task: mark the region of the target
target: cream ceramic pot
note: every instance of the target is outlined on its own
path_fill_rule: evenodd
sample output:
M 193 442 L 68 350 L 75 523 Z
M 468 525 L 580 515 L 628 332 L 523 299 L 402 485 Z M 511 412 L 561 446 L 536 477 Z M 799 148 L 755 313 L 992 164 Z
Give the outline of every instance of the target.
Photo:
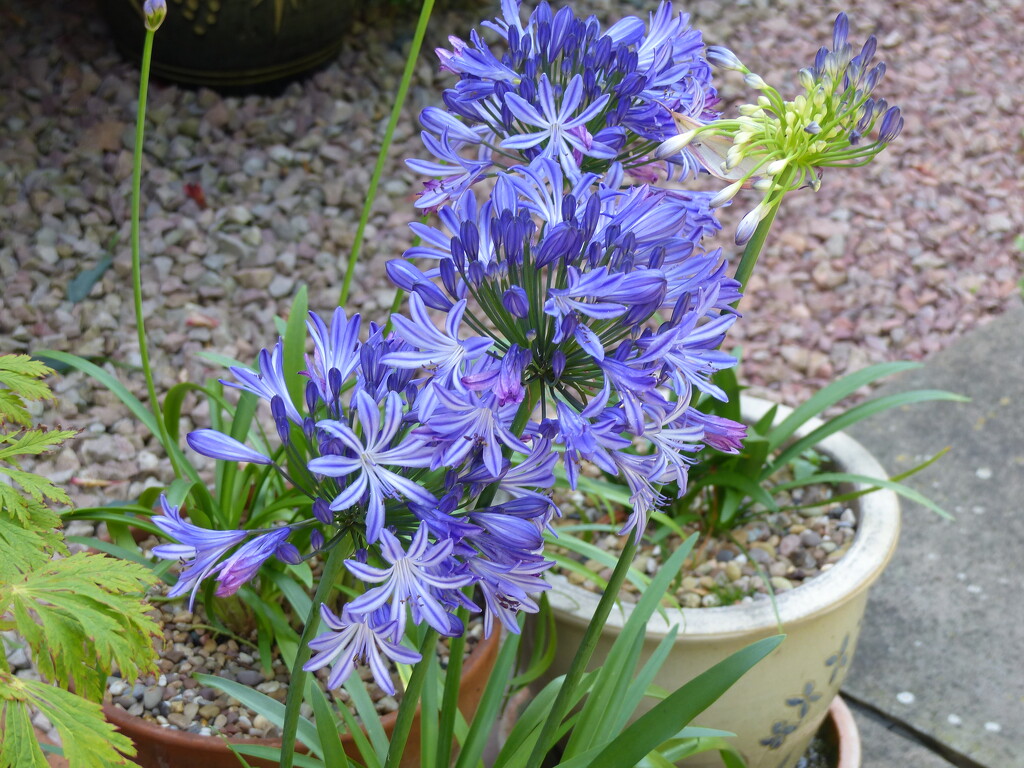
M 656 615 L 649 621 L 641 664 L 646 660 L 674 624 L 679 627 L 674 649 L 654 681 L 663 688 L 672 691 L 729 655 L 759 639 L 778 633 L 778 619 L 787 638 L 773 653 L 756 666 L 692 724 L 736 732 L 734 742 L 751 768 L 793 768 L 820 726 L 852 662 L 869 588 L 882 572 L 896 548 L 900 524 L 898 496 L 884 488 L 857 500 L 858 527 L 856 537 L 847 554 L 829 570 L 791 591 L 777 595 L 777 617 L 770 600 L 714 608 L 682 609 Z M 558 631 L 556 657 L 548 674 L 554 676 L 566 672 L 600 597 L 571 584 L 561 575 L 551 575 L 549 596 Z M 817 449 L 829 455 L 844 472 L 881 478 L 887 475 L 868 450 L 842 432 L 823 441 Z M 631 605 L 613 608 L 591 666 L 600 664 L 629 616 Z M 743 399 L 743 417 L 751 422 L 761 417 L 773 404 L 752 398 Z M 688 768 L 721 767 L 717 753 L 706 753 L 683 763 Z M 797 435 L 806 434 L 822 423 L 814 420 Z M 790 412 L 780 406 L 778 420 Z

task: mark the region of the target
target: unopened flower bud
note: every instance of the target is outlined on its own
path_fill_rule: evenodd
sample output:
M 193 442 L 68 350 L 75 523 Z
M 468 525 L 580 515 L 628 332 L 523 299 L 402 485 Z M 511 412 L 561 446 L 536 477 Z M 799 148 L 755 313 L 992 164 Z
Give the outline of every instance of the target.
M 743 185 L 743 181 L 737 181 L 727 186 L 717 193 L 708 203 L 711 208 L 719 207 L 730 201 L 739 191 Z
M 754 73 L 749 73 L 744 76 L 744 81 L 748 86 L 757 90 L 764 90 L 768 88 L 768 85 L 761 76 Z
M 690 144 L 696 134 L 696 130 L 690 130 L 683 133 L 669 138 L 660 145 L 655 152 L 656 159 L 662 159 L 681 153 L 686 146 Z
M 766 169 L 766 174 L 774 176 L 782 172 L 786 168 L 789 163 L 789 157 L 771 162 Z
M 143 7 L 143 12 L 146 29 L 154 32 L 162 25 L 167 13 L 167 7 L 166 0 L 145 0 Z
M 730 50 L 721 46 L 708 46 L 706 53 L 706 57 L 708 61 L 714 65 L 724 69 L 739 71 L 744 72 L 746 68 L 734 53 Z
M 812 70 L 808 68 L 801 68 L 798 74 L 800 84 L 806 91 L 810 92 L 814 90 L 816 83 Z
M 741 220 L 736 232 L 735 241 L 737 245 L 742 246 L 746 244 L 753 235 L 757 227 L 760 222 L 768 212 L 768 206 L 762 202 L 744 216 Z

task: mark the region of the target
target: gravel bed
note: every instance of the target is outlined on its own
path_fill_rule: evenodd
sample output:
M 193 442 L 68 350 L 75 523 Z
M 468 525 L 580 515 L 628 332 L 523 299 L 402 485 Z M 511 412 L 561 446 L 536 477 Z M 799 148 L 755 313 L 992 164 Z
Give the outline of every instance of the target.
M 127 681 L 117 676 L 109 677 L 107 685 L 108 701 L 134 715 L 168 728 L 206 735 L 219 734 L 235 737 L 278 738 L 281 733 L 265 717 L 216 688 L 203 686 L 193 675 L 208 674 L 238 682 L 283 703 L 288 695 L 290 672 L 281 658 L 272 659 L 269 673 L 264 669 L 256 644 L 255 630 L 248 633 L 243 642 L 217 636 L 208 625 L 201 605 L 192 613 L 178 603 L 164 603 L 157 610 L 157 620 L 163 629 L 158 676 L 151 675 L 136 681 Z M 357 669 L 380 716 L 397 710 L 402 695 L 396 667 L 385 658 L 399 693 L 392 697 L 375 684 L 368 667 L 361 666 Z M 325 685 L 330 669 L 322 668 L 314 673 L 321 688 L 339 705 L 347 705 L 351 698 L 344 687 L 328 692 Z M 466 654 L 471 652 L 482 637 L 483 623 L 480 618 L 468 623 Z M 447 665 L 447 640 L 442 638 L 437 650 L 442 667 Z M 301 714 L 313 720 L 312 706 L 304 701 Z
M 762 514 L 732 530 L 731 536 L 701 536 L 673 584 L 673 595 L 680 607 L 692 609 L 753 602 L 793 589 L 833 567 L 848 551 L 856 536 L 857 518 L 853 509 L 841 503 L 829 503 L 831 489 L 827 486 L 809 486 L 775 499 L 782 511 Z M 563 513 L 562 524 L 608 523 L 608 515 L 581 492 L 560 493 L 555 496 Z M 673 534 L 657 544 L 646 538 L 641 542 L 633 561 L 633 568 L 651 578 L 663 567 L 663 554 L 675 551 L 685 539 Z M 553 572 L 561 572 L 569 582 L 598 594 L 603 593 L 603 585 L 585 573 L 556 566 Z M 574 554 L 568 548 L 556 547 L 557 551 L 574 559 L 606 583 L 613 570 L 599 561 Z M 597 533 L 590 536 L 591 543 L 617 557 L 625 543 L 624 536 Z M 629 603 L 637 601 L 640 595 L 638 587 L 628 579 L 623 586 L 621 598 Z M 627 511 L 615 508 L 615 530 L 626 519 Z M 682 527 L 686 537 L 700 530 L 694 524 Z

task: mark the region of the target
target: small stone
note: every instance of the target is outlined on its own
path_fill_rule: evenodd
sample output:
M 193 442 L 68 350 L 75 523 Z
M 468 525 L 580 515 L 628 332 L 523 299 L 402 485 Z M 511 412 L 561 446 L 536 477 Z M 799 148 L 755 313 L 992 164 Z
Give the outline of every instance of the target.
M 793 583 L 786 578 L 775 576 L 770 579 L 771 587 L 777 592 L 785 592 L 794 588 Z
M 258 670 L 243 669 L 238 672 L 236 676 L 236 681 L 244 685 L 251 686 L 255 686 L 264 681 L 264 675 Z
M 809 548 L 813 548 L 818 546 L 821 544 L 822 538 L 820 534 L 812 530 L 806 529 L 800 535 L 800 540 L 803 546 Z
M 108 690 L 110 692 L 111 696 L 115 698 L 120 696 L 126 692 L 129 686 L 123 680 L 117 679 L 109 685 Z M 8 658 L 8 661 L 14 666 L 13 656 Z
M 258 713 L 252 721 L 252 728 L 255 728 L 265 732 L 274 726 L 266 717 Z
M 207 704 L 198 708 L 198 712 L 199 716 L 206 720 L 216 719 L 219 716 L 221 711 L 220 707 L 214 704 Z
M 378 703 L 378 708 L 384 712 L 395 712 L 398 708 L 398 702 L 393 696 L 383 696 Z
M 181 730 L 187 730 L 192 723 L 191 719 L 182 713 L 172 713 L 166 716 L 167 722 Z
M 730 582 L 735 582 L 742 577 L 742 570 L 739 564 L 734 561 L 729 561 L 725 567 L 725 575 Z
M 799 536 L 792 534 L 788 534 L 782 538 L 779 544 L 778 551 L 782 556 L 788 557 L 800 548 L 802 543 Z
M 697 608 L 701 607 L 702 598 L 699 594 L 692 592 L 684 592 L 680 601 L 683 608 Z
M 902 704 L 909 705 L 914 703 L 916 699 L 915 695 L 911 692 L 907 691 L 903 691 L 896 694 L 896 700 Z
M 154 709 L 163 699 L 164 691 L 164 687 L 160 686 L 152 686 L 147 687 L 143 695 L 142 702 L 145 709 L 150 710 Z

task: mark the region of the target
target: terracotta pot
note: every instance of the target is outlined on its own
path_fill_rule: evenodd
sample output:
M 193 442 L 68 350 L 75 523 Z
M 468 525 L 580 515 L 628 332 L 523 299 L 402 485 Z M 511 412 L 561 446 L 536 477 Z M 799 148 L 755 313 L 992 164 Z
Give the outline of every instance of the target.
M 849 552 L 828 571 L 789 592 L 777 595 L 778 616 L 787 639 L 768 657 L 752 669 L 718 701 L 695 720 L 693 724 L 731 731 L 739 735 L 734 741 L 751 768 L 793 768 L 821 724 L 852 662 L 870 585 L 879 577 L 895 550 L 900 524 L 900 511 L 896 494 L 884 489 L 861 497 L 856 508 L 859 518 L 857 534 Z M 712 608 L 676 610 L 654 615 L 649 623 L 641 663 L 645 661 L 674 624 L 680 627 L 676 642 L 658 677 L 657 684 L 672 691 L 734 652 L 759 639 L 776 634 L 780 629 L 770 600 Z M 553 588 L 548 594 L 555 616 L 558 638 L 555 660 L 548 673 L 553 677 L 566 672 L 600 597 L 569 583 L 563 575 L 550 576 Z M 847 435 L 837 434 L 822 442 L 818 448 L 836 461 L 843 471 L 879 478 L 887 476 L 872 455 Z M 606 623 L 592 665 L 600 665 L 628 617 L 631 605 L 614 609 Z M 744 419 L 757 420 L 772 404 L 746 397 L 743 402 Z M 717 754 L 687 760 L 685 766 L 721 766 Z M 779 420 L 790 412 L 780 407 Z M 813 422 L 800 435 L 821 424 Z
M 239 768 L 239 759 L 227 746 L 227 740 L 217 736 L 205 736 L 162 727 L 108 703 L 103 708 L 107 720 L 132 739 L 138 752 L 133 761 L 141 768 Z M 476 709 L 496 660 L 500 642 L 500 633 L 494 632 L 489 638 L 480 641 L 467 658 L 464 665 L 459 697 L 459 707 L 468 720 Z M 401 763 L 402 768 L 419 768 L 420 717 L 417 713 L 407 742 L 409 746 Z M 281 746 L 281 739 L 230 739 L 232 743 L 269 746 Z M 359 760 L 359 753 L 350 734 L 344 732 L 342 739 L 347 755 Z M 381 718 L 385 733 L 392 734 L 397 718 L 397 713 L 390 713 Z M 263 768 L 276 768 L 276 763 L 254 758 L 247 758 L 251 765 Z M 306 752 L 305 748 L 299 744 L 299 751 Z
M 860 733 L 852 713 L 841 697 L 836 695 L 830 706 L 828 716 L 819 732 L 824 738 L 827 743 L 834 744 L 836 757 L 835 768 L 861 768 L 862 762 Z

